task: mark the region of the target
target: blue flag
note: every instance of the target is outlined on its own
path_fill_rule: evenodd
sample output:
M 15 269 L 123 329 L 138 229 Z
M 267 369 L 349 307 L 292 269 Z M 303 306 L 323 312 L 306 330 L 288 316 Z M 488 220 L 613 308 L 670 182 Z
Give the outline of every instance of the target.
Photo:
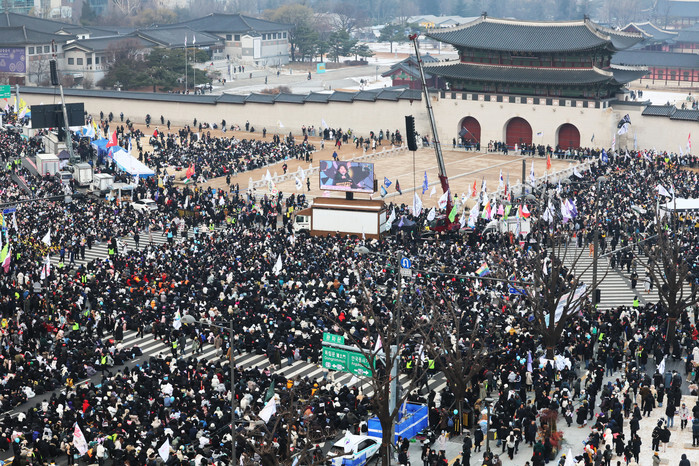
M 380 188 L 381 197 L 385 197 L 387 194 L 387 192 L 383 185 Z
M 427 191 L 429 187 L 427 175 L 425 170 L 424 175 L 424 179 L 422 187 L 422 194 L 424 195 L 426 191 Z
M 601 155 L 601 159 L 603 163 L 607 164 L 609 161 L 608 154 L 607 156 L 606 150 L 603 149 Z
M 386 177 L 384 177 L 384 185 L 387 187 L 391 187 L 389 186 L 393 183 Z

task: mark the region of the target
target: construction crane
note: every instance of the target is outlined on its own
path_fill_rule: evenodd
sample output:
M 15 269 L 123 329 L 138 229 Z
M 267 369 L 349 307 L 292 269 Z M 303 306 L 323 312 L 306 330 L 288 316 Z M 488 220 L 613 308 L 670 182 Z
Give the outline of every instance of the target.
M 453 206 L 446 169 L 442 153 L 441 144 L 438 136 L 436 124 L 424 72 L 422 59 L 419 50 L 418 33 L 409 35 L 409 38 L 413 43 L 421 81 L 423 95 L 426 105 L 432 131 L 432 138 L 439 171 L 439 178 L 443 193 L 447 193 L 447 200 L 445 226 L 438 230 L 451 230 L 456 229 L 453 225 L 458 223 L 449 221 L 449 215 Z

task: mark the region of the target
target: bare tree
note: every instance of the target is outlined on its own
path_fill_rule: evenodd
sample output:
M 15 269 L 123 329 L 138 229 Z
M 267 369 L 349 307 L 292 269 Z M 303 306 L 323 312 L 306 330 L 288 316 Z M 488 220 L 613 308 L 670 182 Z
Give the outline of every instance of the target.
M 592 264 L 585 266 L 579 265 L 584 250 L 569 252 L 573 249 L 560 244 L 537 251 L 524 252 L 523 269 L 527 271 L 526 281 L 532 284 L 515 288 L 517 292 L 510 301 L 504 304 L 519 315 L 519 323 L 541 336 L 548 359 L 553 359 L 556 347 L 564 330 L 568 327 L 570 318 L 588 304 L 591 291 L 597 288 L 606 274 L 597 283 L 585 284 L 581 281 L 582 275 L 588 271 Z M 504 260 L 515 263 L 516 257 L 503 257 Z
M 314 429 L 310 419 L 300 422 L 305 413 L 303 409 L 307 404 L 303 399 L 303 394 L 298 391 L 296 385 L 290 389 L 275 392 L 277 411 L 267 424 L 262 420 L 253 420 L 257 416 L 247 413 L 244 417 L 247 423 L 242 433 L 238 434 L 238 444 L 244 443 L 244 449 L 258 455 L 265 466 L 275 466 L 290 465 L 297 461 L 300 464 L 311 466 L 323 464 L 325 458 L 319 458 L 313 451 L 315 445 L 328 440 L 322 431 Z M 253 465 L 252 458 L 242 464 Z M 296 440 L 292 440 L 292 436 L 296 436 Z
M 433 359 L 441 361 L 440 368 L 446 379 L 449 387 L 456 398 L 461 419 L 463 419 L 464 403 L 472 380 L 483 368 L 488 366 L 489 359 L 497 356 L 500 350 L 489 350 L 479 337 L 479 318 L 476 312 L 458 309 L 448 297 L 435 298 L 427 297 L 429 304 L 430 313 L 428 317 L 431 323 L 431 327 L 422 329 L 425 348 L 427 353 Z
M 396 287 L 394 304 L 389 311 L 383 311 L 367 288 L 366 283 L 357 272 L 362 292 L 362 308 L 365 321 L 374 325 L 369 325 L 371 333 L 376 336 L 367 348 L 367 341 L 352 335 L 346 335 L 345 341 L 354 346 L 367 362 L 366 370 L 369 374 L 367 378 L 372 394 L 370 398 L 370 405 L 382 428 L 381 460 L 383 466 L 390 465 L 391 448 L 394 443 L 392 427 L 399 418 L 402 406 L 406 401 L 410 392 L 419 387 L 427 368 L 418 363 L 409 374 L 400 374 L 403 358 L 409 359 L 408 354 L 402 354 L 407 343 L 419 341 L 428 323 L 415 318 L 411 313 L 401 313 L 403 295 L 400 283 L 389 281 L 388 287 Z M 398 393 L 392 393 L 394 378 L 398 389 Z M 393 397 L 395 405 L 390 402 Z M 397 349 L 397 354 L 393 351 Z
M 142 4 L 141 0 L 112 0 L 112 3 L 116 10 L 120 12 L 125 16 L 132 16 L 141 9 Z
M 691 277 L 690 268 L 685 256 L 682 241 L 682 233 L 678 227 L 677 217 L 675 212 L 668 213 L 669 219 L 666 224 L 658 211 L 656 215 L 655 230 L 656 238 L 652 244 L 645 243 L 644 248 L 649 260 L 647 271 L 653 283 L 657 287 L 658 297 L 668 317 L 666 337 L 666 353 L 672 350 L 675 337 L 677 321 L 687 308 L 697 303 L 696 295 L 689 290 L 685 290 L 685 285 Z

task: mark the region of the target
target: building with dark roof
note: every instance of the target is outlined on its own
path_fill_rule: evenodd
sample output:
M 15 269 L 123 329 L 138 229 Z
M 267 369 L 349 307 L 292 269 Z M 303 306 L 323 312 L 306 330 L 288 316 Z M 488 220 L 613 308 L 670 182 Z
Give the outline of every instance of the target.
M 614 31 L 603 27 L 589 20 L 558 22 L 541 22 L 510 20 L 487 17 L 483 15 L 474 21 L 457 27 L 428 30 L 427 36 L 454 46 L 459 51 L 459 61 L 427 64 L 424 69 L 429 73 L 446 79 L 451 89 L 457 90 L 552 97 L 569 97 L 595 99 L 611 98 L 628 82 L 642 77 L 647 71 L 644 67 L 625 67 L 619 70 L 612 65 L 612 56 L 617 52 L 636 45 L 643 40 L 642 34 Z
M 641 23 L 630 23 L 621 29 L 625 32 L 637 33 L 642 35 L 644 40 L 633 48 L 647 50 L 670 51 L 670 46 L 676 39 L 678 32 L 662 29 L 651 22 L 645 22 Z
M 205 33 L 219 37 L 223 40 L 223 46 L 220 50 L 221 58 L 231 58 L 258 65 L 277 66 L 288 63 L 289 59 L 289 49 L 288 34 L 290 25 L 268 21 L 238 14 L 211 14 L 207 16 L 161 27 L 183 26 L 189 28 L 198 33 Z
M 699 81 L 699 54 L 638 50 L 629 50 L 616 53 L 613 58 L 613 65 L 621 68 L 629 66 L 631 67 L 646 66 L 650 72 L 640 80 L 640 85 L 649 82 L 653 84 L 662 84 L 677 87 L 694 87 Z
M 534 113 L 538 106 L 578 108 L 580 114 L 604 110 L 624 92 L 627 84 L 644 76 L 649 70 L 643 65 L 615 65 L 612 60 L 616 53 L 634 47 L 644 39 L 643 33 L 611 30 L 586 19 L 577 21 L 547 22 L 490 18 L 485 14 L 476 20 L 459 26 L 427 30 L 427 37 L 452 45 L 459 53 L 459 60 L 425 64 L 425 72 L 446 82 L 447 89 L 440 91 L 440 97 L 473 102 L 478 100 L 480 108 L 485 108 L 485 102 L 492 102 L 506 114 L 517 112 L 514 116 L 496 124 L 504 126 L 503 139 L 510 148 L 534 143 L 532 126 L 529 119 L 534 115 L 539 120 L 541 112 Z M 581 147 L 580 128 L 586 126 L 577 118 L 557 122 L 555 134 L 556 145 L 564 149 Z M 459 135 L 471 143 L 481 142 L 481 118 L 490 121 L 497 120 L 491 115 L 485 117 L 472 114 L 461 119 Z M 524 108 L 532 111 L 531 116 L 524 112 Z
M 382 73 L 382 77 L 391 77 L 392 81 L 392 86 L 406 86 L 411 89 L 421 90 L 421 80 L 417 60 L 414 54 L 395 64 L 386 72 Z M 439 77 L 426 73 L 425 78 L 429 88 L 435 89 L 444 87 L 444 82 L 440 81 Z M 438 63 L 438 59 L 429 54 L 422 56 L 423 64 Z

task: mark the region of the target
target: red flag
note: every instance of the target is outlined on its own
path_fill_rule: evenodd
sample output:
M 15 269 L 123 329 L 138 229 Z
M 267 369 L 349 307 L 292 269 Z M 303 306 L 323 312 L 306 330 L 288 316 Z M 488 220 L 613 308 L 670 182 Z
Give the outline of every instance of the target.
M 477 196 L 477 182 L 474 180 L 471 197 L 474 198 Z
M 116 130 L 115 130 L 109 140 L 106 145 L 106 148 L 114 147 L 118 145 L 117 136 Z
M 158 131 L 159 130 L 155 129 L 153 134 L 154 135 L 152 136 L 157 138 L 158 136 Z
M 187 178 L 191 178 L 195 173 L 194 165 L 192 163 L 187 170 L 186 172 L 186 176 Z
M 546 168 L 547 170 L 551 170 L 552 166 L 551 161 L 550 154 L 547 154 L 547 163 Z
M 521 216 L 525 218 L 527 218 L 531 215 L 526 205 L 523 205 L 521 211 Z

